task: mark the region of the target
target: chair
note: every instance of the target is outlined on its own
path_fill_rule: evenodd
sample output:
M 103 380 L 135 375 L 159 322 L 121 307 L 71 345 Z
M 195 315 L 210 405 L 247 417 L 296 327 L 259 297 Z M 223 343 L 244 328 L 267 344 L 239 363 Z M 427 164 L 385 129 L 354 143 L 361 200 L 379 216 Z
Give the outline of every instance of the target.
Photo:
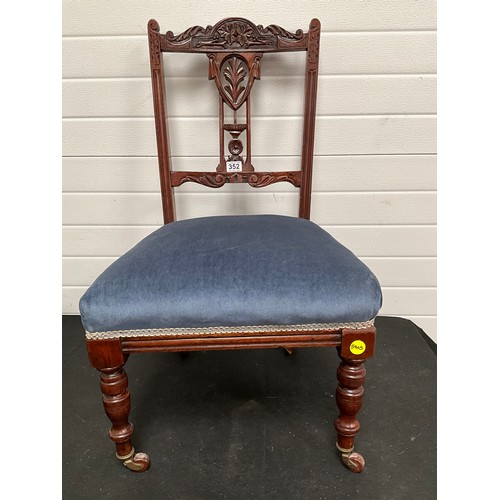
M 359 473 L 364 467 L 364 458 L 353 450 L 355 437 L 360 427 L 356 416 L 362 405 L 365 376 L 364 361 L 373 355 L 376 332 L 374 322 L 382 301 L 380 286 L 372 272 L 350 251 L 310 220 L 311 191 L 320 30 L 320 22 L 313 18 L 307 31 L 290 32 L 276 25 L 264 27 L 234 16 L 207 27 L 195 26 L 178 35 L 168 32 L 162 35 L 157 20 L 148 21 L 148 35 L 164 225 L 145 238 L 106 269 L 87 290 L 79 304 L 91 366 L 99 370 L 104 409 L 112 424 L 109 435 L 116 445 L 116 455 L 130 470 L 143 471 L 149 467 L 149 456 L 134 451 L 131 440 L 134 428 L 129 421 L 130 401 L 125 363 L 130 353 L 153 352 L 186 352 L 200 350 L 257 348 L 336 347 L 340 357 L 336 395 L 339 413 L 334 425 L 338 433 L 337 445 L 348 468 Z M 255 171 L 251 155 L 251 89 L 261 77 L 261 61 L 268 53 L 305 51 L 305 95 L 301 170 Z M 169 144 L 163 57 L 164 52 L 205 54 L 208 58 L 208 78 L 214 80 L 218 93 L 219 125 L 218 164 L 213 172 L 172 170 Z M 258 189 L 279 182 L 287 182 L 300 189 L 298 217 L 268 214 L 213 216 L 175 221 L 174 189 L 187 181 L 218 189 L 227 183 L 246 183 Z

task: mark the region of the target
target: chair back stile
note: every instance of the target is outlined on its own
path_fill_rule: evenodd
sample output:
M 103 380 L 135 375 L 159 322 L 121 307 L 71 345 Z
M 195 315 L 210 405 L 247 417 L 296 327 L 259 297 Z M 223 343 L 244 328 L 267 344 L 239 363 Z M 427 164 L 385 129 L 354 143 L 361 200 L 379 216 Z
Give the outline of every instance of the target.
M 277 25 L 257 26 L 246 19 L 234 17 L 225 19 L 212 26 L 193 26 L 177 36 L 170 32 L 161 35 L 158 22 L 153 19 L 148 22 L 148 32 L 152 86 L 163 216 L 165 224 L 175 221 L 174 188 L 186 182 L 195 182 L 208 187 L 218 188 L 228 183 L 246 183 L 253 187 L 265 187 L 277 182 L 289 182 L 300 189 L 299 218 L 310 219 L 310 213 L 315 123 L 320 33 L 320 22 L 316 19 L 311 20 L 308 33 L 298 29 L 294 34 Z M 306 51 L 303 134 L 302 138 L 301 169 L 281 171 L 256 171 L 252 163 L 251 122 L 251 90 L 255 81 L 260 79 L 260 61 L 266 52 L 287 52 Z M 163 52 L 205 53 L 209 61 L 209 79 L 214 79 L 219 95 L 219 162 L 214 172 L 200 171 L 173 171 L 169 140 Z

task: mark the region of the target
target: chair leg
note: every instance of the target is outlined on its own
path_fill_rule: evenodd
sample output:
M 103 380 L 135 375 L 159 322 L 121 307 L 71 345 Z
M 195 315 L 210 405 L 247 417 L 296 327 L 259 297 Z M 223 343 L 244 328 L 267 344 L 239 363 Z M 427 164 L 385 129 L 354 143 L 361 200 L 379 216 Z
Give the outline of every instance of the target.
M 354 439 L 360 428 L 360 424 L 356 417 L 362 405 L 364 390 L 363 385 L 365 381 L 366 373 L 363 359 L 347 359 L 342 357 L 337 371 L 338 385 L 336 391 L 336 399 L 340 414 L 335 423 L 335 427 L 338 433 L 337 447 L 341 453 L 344 464 L 353 472 L 361 472 L 365 465 L 364 458 L 358 453 L 353 452 L 354 448 Z
M 133 424 L 128 421 L 130 410 L 130 394 L 128 388 L 128 377 L 122 365 L 114 368 L 100 368 L 100 384 L 105 411 L 112 424 L 109 434 L 110 438 L 115 442 L 117 458 L 121 460 L 126 467 L 133 471 L 142 472 L 148 469 L 150 462 L 148 455 L 144 453 L 135 453 L 134 449 L 131 443 L 131 438 L 134 429 Z

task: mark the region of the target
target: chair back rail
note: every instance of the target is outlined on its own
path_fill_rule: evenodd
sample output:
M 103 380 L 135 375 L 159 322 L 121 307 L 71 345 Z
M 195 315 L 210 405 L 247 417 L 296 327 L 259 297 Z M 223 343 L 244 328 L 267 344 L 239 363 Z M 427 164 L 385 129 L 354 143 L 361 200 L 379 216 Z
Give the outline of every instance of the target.
M 148 22 L 149 49 L 161 192 L 164 223 L 175 221 L 174 188 L 186 182 L 194 182 L 217 189 L 228 183 L 247 183 L 253 187 L 264 187 L 277 182 L 288 182 L 300 189 L 299 217 L 310 219 L 311 192 L 320 33 L 320 22 L 316 19 L 311 20 L 308 33 L 298 30 L 294 33 L 276 25 L 258 26 L 243 18 L 234 17 L 224 19 L 213 26 L 194 26 L 175 36 L 171 31 L 161 35 L 158 22 L 153 19 Z M 301 169 L 294 171 L 255 171 L 251 155 L 251 90 L 255 81 L 260 79 L 260 61 L 266 52 L 286 52 L 307 50 L 303 124 Z M 163 52 L 194 53 L 205 53 L 209 61 L 209 79 L 214 80 L 219 94 L 219 163 L 214 172 L 172 171 L 168 127 Z M 241 140 L 244 133 L 246 149 Z

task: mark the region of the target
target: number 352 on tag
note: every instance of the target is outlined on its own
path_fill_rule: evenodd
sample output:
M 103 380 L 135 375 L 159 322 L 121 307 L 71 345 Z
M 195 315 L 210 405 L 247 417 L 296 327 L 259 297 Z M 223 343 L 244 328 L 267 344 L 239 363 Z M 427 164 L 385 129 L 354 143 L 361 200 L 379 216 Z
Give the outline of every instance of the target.
M 243 167 L 242 161 L 227 161 L 226 163 L 226 167 L 228 172 L 241 172 L 242 170 L 242 165 Z

